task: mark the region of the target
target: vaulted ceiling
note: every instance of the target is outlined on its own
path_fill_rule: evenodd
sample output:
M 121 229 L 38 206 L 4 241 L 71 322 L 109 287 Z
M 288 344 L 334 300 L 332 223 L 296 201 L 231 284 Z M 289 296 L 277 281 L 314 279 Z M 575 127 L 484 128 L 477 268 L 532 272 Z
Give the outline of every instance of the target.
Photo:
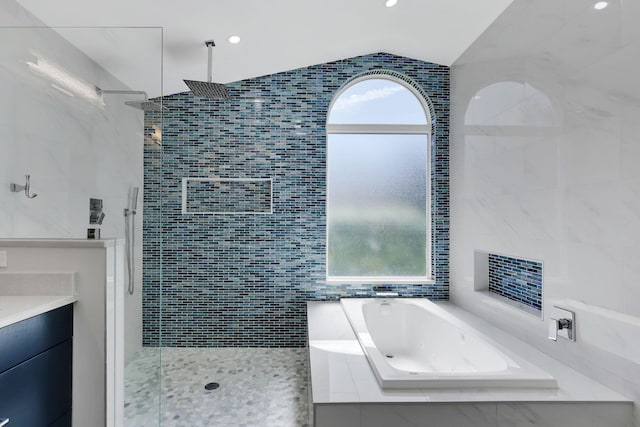
M 59 28 L 60 33 L 131 88 L 148 91 L 152 96 L 188 91 L 182 79 L 207 80 L 207 51 L 204 40 L 215 39 L 213 81 L 225 83 L 374 52 L 386 52 L 450 66 L 478 36 L 490 25 L 513 0 L 401 0 L 393 7 L 386 7 L 384 0 L 159 0 L 18 0 L 20 4 L 49 27 L 109 27 L 100 29 Z M 227 42 L 230 35 L 238 35 L 242 40 L 236 45 Z

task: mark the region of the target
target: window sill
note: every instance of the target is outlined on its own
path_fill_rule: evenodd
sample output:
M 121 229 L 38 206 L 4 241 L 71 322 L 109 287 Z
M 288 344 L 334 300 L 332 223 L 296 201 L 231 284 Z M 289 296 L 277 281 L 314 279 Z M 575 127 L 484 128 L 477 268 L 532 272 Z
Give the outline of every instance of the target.
M 325 280 L 327 284 L 339 285 L 348 284 L 373 284 L 377 285 L 382 284 L 435 284 L 436 282 L 434 279 L 426 277 L 350 277 L 327 277 Z

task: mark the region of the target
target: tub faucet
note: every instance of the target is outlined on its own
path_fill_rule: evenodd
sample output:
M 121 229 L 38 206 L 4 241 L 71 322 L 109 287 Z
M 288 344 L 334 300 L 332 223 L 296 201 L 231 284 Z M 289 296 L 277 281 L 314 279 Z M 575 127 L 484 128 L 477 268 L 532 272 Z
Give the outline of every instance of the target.
M 372 289 L 375 294 L 376 297 L 397 297 L 400 295 L 396 292 L 394 292 L 392 287 L 388 285 L 380 285 L 378 286 L 373 286 Z
M 396 292 L 376 292 L 375 295 L 377 297 L 389 298 L 390 297 L 397 297 L 400 295 Z

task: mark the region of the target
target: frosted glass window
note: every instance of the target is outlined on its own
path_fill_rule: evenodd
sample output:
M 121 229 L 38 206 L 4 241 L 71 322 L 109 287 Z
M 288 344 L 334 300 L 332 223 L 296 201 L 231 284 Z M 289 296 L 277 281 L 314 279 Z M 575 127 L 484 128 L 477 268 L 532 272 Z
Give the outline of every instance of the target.
M 427 111 L 415 93 L 405 85 L 393 80 L 378 78 L 358 81 L 340 93 L 332 105 L 327 126 L 327 279 L 398 280 L 428 279 L 430 275 L 429 149 L 430 133 Z
M 334 124 L 427 124 L 427 118 L 424 109 L 415 94 L 402 84 L 386 79 L 366 79 L 351 86 L 344 90 L 332 105 L 328 122 Z
M 427 202 L 426 135 L 386 135 L 330 134 L 328 139 L 329 233 L 328 263 L 330 276 L 426 276 L 427 220 Z

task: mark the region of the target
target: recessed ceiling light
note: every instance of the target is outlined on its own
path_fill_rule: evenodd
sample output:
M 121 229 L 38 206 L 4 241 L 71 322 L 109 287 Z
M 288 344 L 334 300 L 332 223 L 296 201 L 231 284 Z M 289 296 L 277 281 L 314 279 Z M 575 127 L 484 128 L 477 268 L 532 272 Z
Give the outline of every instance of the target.
M 601 10 L 607 7 L 608 6 L 608 2 L 602 1 L 601 2 L 597 2 L 594 6 L 594 9 L 599 10 Z
M 234 44 L 238 44 L 240 41 L 240 37 L 236 35 L 233 35 L 228 38 L 229 43 Z
M 386 0 L 385 2 L 385 6 L 390 8 L 391 7 L 395 6 L 397 4 L 398 0 Z

